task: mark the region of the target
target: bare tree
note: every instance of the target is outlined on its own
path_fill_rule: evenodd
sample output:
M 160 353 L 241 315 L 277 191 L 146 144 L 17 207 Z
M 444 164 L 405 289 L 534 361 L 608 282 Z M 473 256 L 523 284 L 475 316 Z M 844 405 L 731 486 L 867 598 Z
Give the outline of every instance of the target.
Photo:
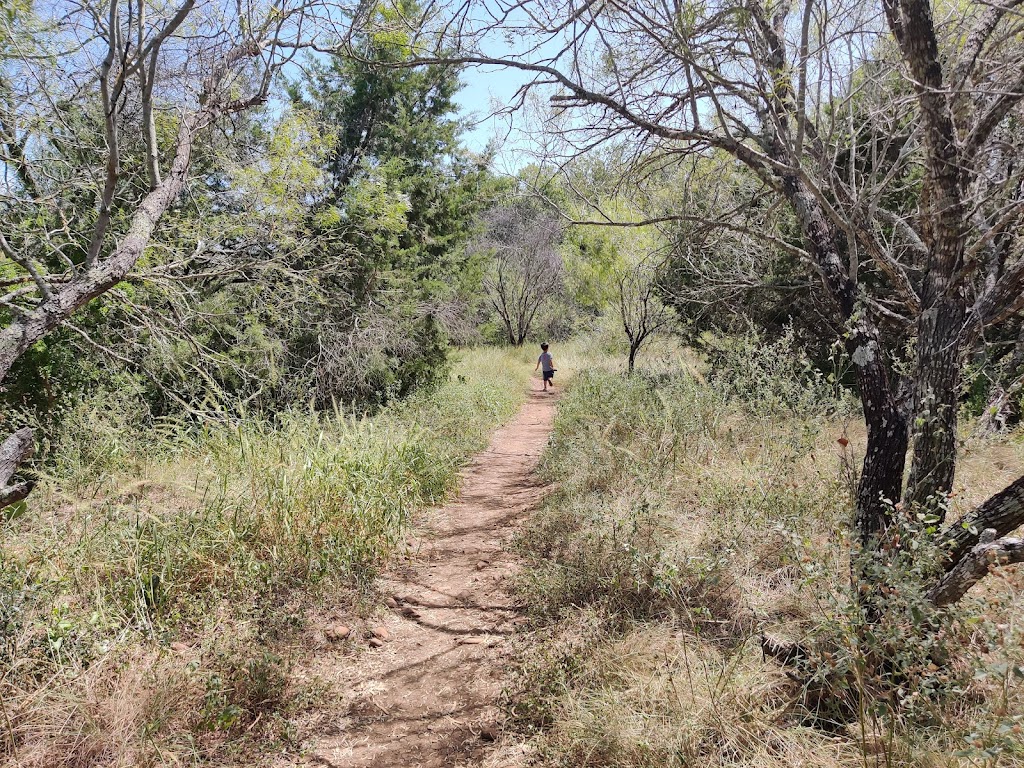
M 671 311 L 661 300 L 658 278 L 659 268 L 650 258 L 643 258 L 623 266 L 617 278 L 618 301 L 620 317 L 628 343 L 628 372 L 633 373 L 637 355 L 646 342 L 669 324 L 672 318 Z
M 539 211 L 527 202 L 519 201 L 494 208 L 484 216 L 484 232 L 471 247 L 489 256 L 491 261 L 483 282 L 488 301 L 500 319 L 510 344 L 520 346 L 525 342 L 537 312 L 558 290 L 562 283 L 562 262 L 558 247 L 563 228 L 557 216 Z
M 0 381 L 28 348 L 67 321 L 79 308 L 123 282 L 142 257 L 161 220 L 185 190 L 200 137 L 214 125 L 228 125 L 230 118 L 265 103 L 275 74 L 311 39 L 307 29 L 318 5 L 302 0 L 273 3 L 251 0 L 229 5 L 212 0 L 184 0 L 168 5 L 153 5 L 143 0 L 70 0 L 45 6 L 49 18 L 14 13 L 5 16 L 0 55 L 0 155 L 5 177 L 0 193 L 4 222 L 0 226 L 0 316 Z
M 942 519 L 955 474 L 958 401 L 964 357 L 976 342 L 1024 309 L 1024 264 L 1017 232 L 1024 207 L 1017 124 L 1024 87 L 1019 1 L 962 4 L 946 10 L 939 24 L 927 0 L 882 0 L 881 4 L 738 0 L 686 6 L 622 2 L 500 0 L 466 4 L 444 23 L 457 37 L 455 59 L 468 64 L 505 64 L 534 74 L 517 101 L 536 88 L 547 92 L 553 108 L 547 127 L 558 134 L 566 157 L 616 140 L 633 146 L 637 171 L 723 152 L 759 179 L 764 194 L 789 206 L 799 237 L 796 242 L 773 231 L 749 230 L 748 236 L 796 255 L 821 286 L 854 368 L 869 437 L 857 493 L 855 526 L 862 546 L 874 548 L 893 520 L 897 501 Z M 1006 536 L 1024 522 L 1024 476 L 940 534 L 952 544 L 936 602 L 955 600 L 984 570 L 978 563 L 1024 561 L 1024 546 Z M 893 365 L 881 328 L 887 323 L 901 327 L 914 347 L 911 374 L 904 378 Z M 515 50 L 501 58 L 487 54 L 498 28 Z M 720 227 L 736 227 L 736 216 L 723 215 Z M 995 540 L 980 544 L 980 533 L 992 529 Z M 424 49 L 423 62 L 444 57 Z

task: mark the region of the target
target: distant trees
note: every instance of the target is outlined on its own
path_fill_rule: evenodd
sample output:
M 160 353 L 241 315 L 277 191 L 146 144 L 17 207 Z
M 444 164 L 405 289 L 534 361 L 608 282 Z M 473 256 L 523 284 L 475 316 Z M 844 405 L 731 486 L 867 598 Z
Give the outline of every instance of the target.
M 625 338 L 628 371 L 633 372 L 640 349 L 655 336 L 666 330 L 674 318 L 674 313 L 666 300 L 666 290 L 672 286 L 667 280 L 666 255 L 668 238 L 653 226 L 631 226 L 631 219 L 636 219 L 638 211 L 634 201 L 609 198 L 601 201 L 601 210 L 614 216 L 621 226 L 604 226 L 600 222 L 580 223 L 587 211 L 574 210 L 572 214 L 576 221 L 564 247 L 569 284 L 580 302 L 586 309 L 615 317 Z M 574 180 L 571 186 L 580 186 L 581 182 Z
M 869 436 L 856 499 L 856 536 L 867 551 L 880 547 L 901 503 L 936 522 L 934 527 L 951 548 L 933 594 L 939 603 L 960 597 L 984 569 L 972 567 L 995 556 L 1002 562 L 1024 561 L 1024 544 L 1004 537 L 1024 522 L 1024 477 L 954 524 L 942 526 L 955 475 L 957 422 L 965 356 L 985 337 L 1006 332 L 1024 308 L 1024 266 L 1017 235 L 1023 211 L 1019 104 L 1024 95 L 1024 75 L 1015 2 L 959 5 L 936 21 L 928 0 L 892 0 L 827 9 L 817 0 L 794 6 L 749 1 L 697 6 L 601 4 L 565 0 L 555 6 L 521 2 L 475 5 L 447 27 L 461 30 L 453 52 L 422 53 L 421 61 L 454 60 L 471 64 L 506 64 L 535 74 L 531 87 L 546 89 L 554 114 L 551 123 L 567 157 L 614 141 L 644 148 L 633 156 L 639 179 L 670 163 L 684 170 L 712 153 L 723 153 L 758 180 L 753 201 L 787 206 L 793 230 L 765 228 L 748 219 L 746 203 L 708 216 L 677 208 L 654 216 L 735 233 L 793 256 L 818 285 L 853 367 Z M 502 59 L 487 54 L 485 44 L 497 25 L 473 18 L 496 19 L 515 49 Z M 901 338 L 914 349 L 904 375 L 901 353 L 887 341 Z M 982 532 L 991 529 L 994 541 L 979 543 Z
M 623 328 L 628 341 L 628 372 L 634 372 L 636 356 L 640 350 L 651 337 L 666 328 L 672 319 L 671 311 L 662 300 L 662 288 L 659 284 L 659 265 L 649 258 L 640 258 L 626 264 L 619 274 L 617 280 L 618 306 Z
M 555 214 L 541 210 L 525 199 L 494 207 L 484 215 L 482 221 L 483 232 L 473 243 L 473 249 L 487 257 L 489 262 L 485 268 L 484 287 L 488 301 L 500 320 L 508 343 L 520 347 L 527 339 L 538 310 L 558 294 L 563 280 L 563 265 L 558 246 L 562 236 L 563 226 Z

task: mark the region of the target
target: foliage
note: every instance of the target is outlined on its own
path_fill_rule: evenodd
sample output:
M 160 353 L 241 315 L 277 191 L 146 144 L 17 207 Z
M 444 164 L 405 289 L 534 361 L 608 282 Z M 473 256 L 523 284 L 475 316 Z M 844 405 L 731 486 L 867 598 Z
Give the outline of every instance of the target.
M 825 375 L 810 359 L 796 341 L 793 328 L 789 327 L 771 341 L 754 331 L 741 336 L 716 336 L 709 333 L 702 336 L 702 347 L 708 362 L 708 382 L 725 397 L 747 403 L 758 412 L 791 415 L 819 414 L 823 416 L 854 412 L 855 406 L 848 392 L 842 387 L 844 363 L 842 352 L 834 348 L 830 360 L 833 369 Z
M 472 254 L 464 248 L 477 213 L 486 206 L 496 186 L 486 169 L 487 158 L 474 158 L 458 145 L 462 127 L 455 117 L 455 95 L 460 87 L 458 68 L 442 65 L 414 68 L 386 66 L 409 58 L 409 41 L 393 29 L 395 19 L 416 16 L 417 6 L 410 2 L 394 9 L 378 6 L 376 22 L 354 42 L 359 58 L 311 59 L 305 79 L 289 87 L 293 101 L 314 112 L 324 125 L 342 126 L 323 164 L 329 181 L 309 212 L 324 252 L 347 260 L 347 273 L 329 287 L 329 300 L 316 307 L 319 317 L 308 319 L 305 342 L 309 367 L 319 368 L 313 382 L 319 401 L 359 396 L 382 401 L 405 394 L 443 374 L 447 338 L 466 334 L 465 308 L 474 304 L 470 294 L 479 287 L 479 270 Z

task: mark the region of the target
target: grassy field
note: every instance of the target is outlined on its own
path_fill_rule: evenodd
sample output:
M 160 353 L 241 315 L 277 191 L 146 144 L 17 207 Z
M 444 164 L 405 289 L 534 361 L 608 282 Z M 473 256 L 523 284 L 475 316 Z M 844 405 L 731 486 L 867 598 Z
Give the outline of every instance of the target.
M 530 373 L 521 353 L 481 350 L 461 353 L 448 383 L 363 419 L 344 413 L 296 413 L 231 421 L 145 423 L 129 401 L 86 403 L 71 416 L 46 480 L 0 530 L 0 755 L 7 766 L 186 765 L 231 758 L 247 764 L 255 744 L 263 756 L 298 739 L 291 716 L 316 704 L 318 689 L 297 685 L 288 674 L 310 612 L 326 603 L 356 614 L 374 605 L 373 577 L 403 545 L 407 524 L 419 508 L 440 502 L 455 490 L 459 469 L 520 406 Z
M 722 369 L 701 368 L 685 353 L 649 357 L 647 373 L 626 378 L 615 361 L 594 350 L 562 399 L 543 473 L 558 487 L 521 534 L 517 546 L 528 562 L 518 586 L 537 627 L 510 693 L 510 705 L 540 765 L 642 767 L 685 766 L 844 766 L 1024 766 L 1021 625 L 1023 575 L 1009 568 L 988 579 L 934 634 L 915 624 L 912 600 L 890 636 L 874 638 L 874 648 L 853 630 L 849 596 L 848 520 L 863 435 L 855 406 L 821 377 L 808 376 L 785 350 L 750 346 L 729 351 Z M 1024 468 L 1024 433 L 979 438 L 966 423 L 954 516 L 1017 477 Z M 794 678 L 760 651 L 760 633 L 802 641 L 816 649 L 814 675 Z M 870 679 L 868 659 L 885 652 L 901 678 Z M 948 662 L 939 668 L 919 649 L 938 634 Z

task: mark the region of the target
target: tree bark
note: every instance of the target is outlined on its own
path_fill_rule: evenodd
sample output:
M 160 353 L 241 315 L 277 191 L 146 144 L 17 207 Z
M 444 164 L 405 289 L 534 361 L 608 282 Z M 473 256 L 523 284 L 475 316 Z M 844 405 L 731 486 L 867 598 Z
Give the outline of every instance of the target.
M 34 486 L 34 481 L 26 481 L 10 484 L 10 480 L 22 462 L 32 453 L 34 446 L 34 437 L 32 429 L 28 427 L 23 427 L 8 437 L 0 447 L 0 507 L 4 507 L 17 502 L 28 496 Z
M 885 7 L 891 29 L 901 49 L 920 105 L 925 141 L 927 174 L 923 188 L 924 240 L 929 250 L 921 298 L 922 309 L 918 321 L 917 359 L 914 386 L 913 456 L 904 502 L 922 505 L 942 517 L 941 498 L 950 491 L 955 474 L 956 431 L 962 343 L 967 311 L 966 293 L 961 276 L 966 239 L 967 210 L 964 201 L 967 184 L 967 170 L 956 129 L 949 92 L 946 88 L 930 0 L 887 0 Z
M 937 289 L 926 290 L 923 300 L 926 306 L 919 318 L 913 430 L 913 456 L 904 502 L 925 508 L 942 519 L 945 513 L 944 497 L 951 489 L 954 482 L 962 348 L 961 335 L 966 315 L 966 302 L 962 290 L 950 289 L 946 280 L 942 280 L 942 298 L 931 302 L 927 294 Z
M 964 554 L 953 568 L 943 575 L 929 593 L 929 597 L 934 604 L 939 607 L 947 606 L 961 599 L 971 587 L 987 575 L 992 567 L 1024 562 L 1024 539 L 1006 539 L 996 540 L 996 530 L 989 528 L 982 533 L 977 544 Z
M 942 534 L 942 540 L 950 543 L 949 559 L 947 563 L 947 572 L 955 569 L 959 563 L 969 556 L 975 546 L 979 543 L 981 532 L 988 530 L 994 530 L 996 538 L 1006 536 L 1024 524 L 1024 477 L 1021 477 L 1002 491 L 991 497 L 976 509 L 962 518 L 959 522 L 948 527 Z
M 892 506 L 901 496 L 908 441 L 907 425 L 892 388 L 884 360 L 877 329 L 863 310 L 856 306 L 857 287 L 846 273 L 842 263 L 836 235 L 820 205 L 800 179 L 794 175 L 783 177 L 783 190 L 795 212 L 810 250 L 820 268 L 827 289 L 848 329 L 845 345 L 854 367 L 868 434 L 867 447 L 857 492 L 855 525 L 862 545 L 866 545 L 890 523 Z

